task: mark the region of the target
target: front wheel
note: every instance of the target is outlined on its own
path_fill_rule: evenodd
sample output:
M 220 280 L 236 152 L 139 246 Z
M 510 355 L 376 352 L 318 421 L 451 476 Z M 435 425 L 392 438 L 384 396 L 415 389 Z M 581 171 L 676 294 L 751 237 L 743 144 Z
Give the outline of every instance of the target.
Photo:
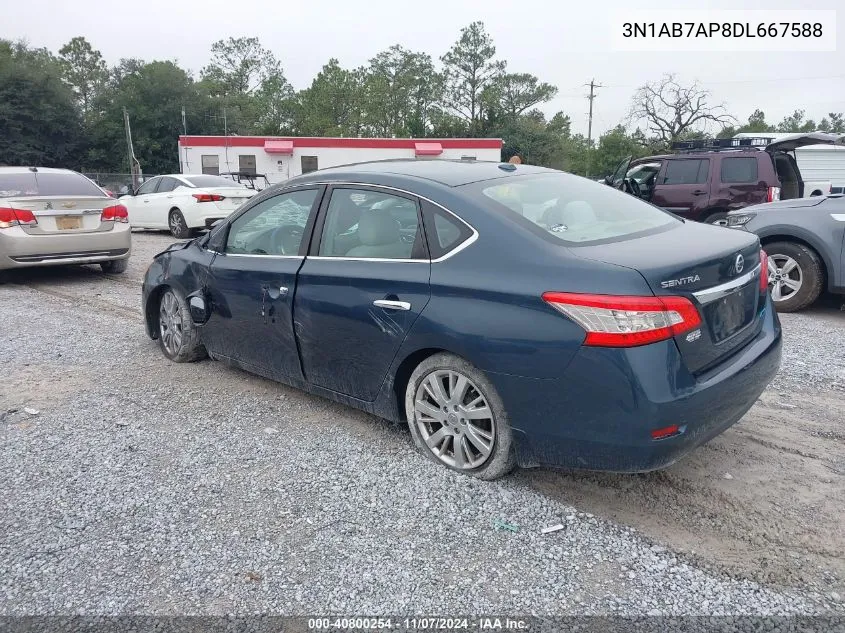
M 175 362 L 191 362 L 206 357 L 206 351 L 199 339 L 199 333 L 190 316 L 190 309 L 184 297 L 174 289 L 169 288 L 162 295 L 159 302 L 159 333 L 158 340 L 160 348 L 166 357 Z
M 768 258 L 768 279 L 772 299 L 776 309 L 780 312 L 792 312 L 800 310 L 812 304 L 821 294 L 824 276 L 821 261 L 813 250 L 802 244 L 791 242 L 778 242 L 764 245 Z
M 482 372 L 463 359 L 452 354 L 440 353 L 425 359 L 413 372 L 406 387 L 405 404 L 407 420 L 416 445 L 429 459 L 454 470 L 486 480 L 496 479 L 509 473 L 515 465 L 512 447 L 512 433 L 504 406 L 494 387 Z

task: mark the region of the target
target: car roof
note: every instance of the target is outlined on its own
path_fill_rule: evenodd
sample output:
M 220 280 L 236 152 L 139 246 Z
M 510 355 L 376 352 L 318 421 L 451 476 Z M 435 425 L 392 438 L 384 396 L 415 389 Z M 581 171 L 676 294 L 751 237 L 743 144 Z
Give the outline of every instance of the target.
M 0 166 L 0 173 L 9 173 L 13 174 L 30 173 L 34 171 L 38 173 L 70 173 L 76 174 L 80 173 L 73 170 L 61 168 L 29 167 L 31 166 Z
M 454 187 L 474 182 L 535 173 L 560 173 L 555 170 L 547 168 L 498 162 L 436 159 L 389 159 L 332 167 L 312 172 L 295 180 L 301 182 L 307 179 L 311 181 L 325 178 L 331 180 L 340 180 L 346 177 L 355 177 L 363 174 L 405 176 L 432 181 L 450 187 Z
M 756 147 L 754 148 L 722 149 L 718 150 L 684 151 L 672 154 L 665 154 L 649 156 L 638 158 L 631 161 L 634 164 L 656 160 L 709 158 L 715 155 L 733 157 L 745 155 L 752 156 L 758 156 L 765 149 Z

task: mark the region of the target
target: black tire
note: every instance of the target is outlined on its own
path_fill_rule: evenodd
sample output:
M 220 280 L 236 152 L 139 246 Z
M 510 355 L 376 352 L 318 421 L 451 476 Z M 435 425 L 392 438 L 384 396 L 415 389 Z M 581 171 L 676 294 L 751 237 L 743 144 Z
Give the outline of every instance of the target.
M 117 274 L 125 272 L 128 266 L 128 258 L 124 259 L 118 260 L 112 260 L 100 263 L 101 268 L 104 273 L 111 274 Z
M 175 208 L 170 211 L 168 218 L 168 224 L 170 228 L 170 233 L 175 237 L 179 239 L 185 239 L 190 238 L 193 234 L 193 230 L 188 227 L 182 213 L 178 208 Z
M 190 316 L 190 311 L 186 299 L 174 288 L 169 288 L 160 295 L 156 312 L 158 319 L 158 341 L 160 349 L 167 358 L 175 362 L 193 362 L 206 357 L 207 353 L 200 340 L 199 333 Z M 167 340 L 167 331 L 168 327 L 165 322 L 165 306 L 169 304 L 168 296 L 172 296 L 178 307 L 178 317 L 173 318 L 174 327 L 180 332 L 179 343 L 175 343 L 174 339 Z
M 805 308 L 817 300 L 822 291 L 824 280 L 824 274 L 821 260 L 816 252 L 810 248 L 802 244 L 794 242 L 774 242 L 763 246 L 770 260 L 774 261 L 781 257 L 789 257 L 797 262 L 801 277 L 801 285 L 799 289 L 783 299 L 775 300 L 773 295 L 773 302 L 778 312 L 794 312 Z
M 721 226 L 727 226 L 727 212 L 718 212 L 714 213 L 707 217 L 704 223 L 709 224 Z
M 419 364 L 410 377 L 405 392 L 405 406 L 408 423 L 414 441 L 419 450 L 435 463 L 483 480 L 493 480 L 508 474 L 515 466 L 512 433 L 507 414 L 500 397 L 492 384 L 481 371 L 462 358 L 448 353 L 439 353 L 425 359 Z M 482 396 L 492 415 L 488 422 L 496 429 L 492 436 L 492 447 L 485 461 L 476 467 L 468 468 L 459 468 L 443 461 L 427 445 L 418 426 L 415 402 L 417 392 L 423 382 L 438 371 L 447 371 L 456 372 L 469 379 L 472 385 L 467 393 L 472 394 L 476 391 Z

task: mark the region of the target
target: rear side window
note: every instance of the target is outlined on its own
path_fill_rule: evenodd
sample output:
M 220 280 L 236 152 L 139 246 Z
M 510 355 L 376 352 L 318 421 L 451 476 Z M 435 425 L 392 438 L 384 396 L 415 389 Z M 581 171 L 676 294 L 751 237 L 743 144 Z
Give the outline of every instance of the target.
M 725 157 L 721 159 L 720 179 L 722 183 L 756 183 L 758 180 L 758 165 L 756 157 Z
M 422 205 L 424 222 L 430 255 L 431 259 L 438 259 L 456 248 L 472 236 L 472 230 L 464 223 L 428 201 L 423 201 Z
M 706 183 L 708 179 L 709 163 L 709 159 L 683 159 L 681 160 L 670 160 L 667 165 L 665 174 L 663 178 L 662 184 L 668 185 L 691 184 L 697 184 Z
M 681 222 L 669 214 L 639 199 L 602 184 L 568 174 L 556 173 L 540 176 L 511 178 L 465 185 L 471 191 L 477 191 L 480 195 L 479 205 L 499 212 L 528 227 L 546 237 L 553 237 L 567 244 L 588 244 L 636 236 Z
M 28 172 L 30 173 L 6 174 L 0 174 L 0 198 L 36 196 L 92 196 L 103 197 L 107 195 L 89 180 L 80 174 L 69 172 Z

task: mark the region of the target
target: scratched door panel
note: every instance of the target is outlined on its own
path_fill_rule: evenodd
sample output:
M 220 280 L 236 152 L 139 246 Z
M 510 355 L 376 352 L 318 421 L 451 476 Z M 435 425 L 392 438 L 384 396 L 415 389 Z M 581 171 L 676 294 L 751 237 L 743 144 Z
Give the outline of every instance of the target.
M 295 328 L 306 379 L 316 385 L 363 400 L 372 401 L 377 394 L 394 356 L 414 322 L 429 300 L 430 262 L 421 260 L 412 262 L 326 259 L 308 257 L 300 270 L 294 308 Z M 393 309 L 376 306 L 373 302 L 386 300 L 409 304 L 407 309 Z
M 203 329 L 203 338 L 216 354 L 235 359 L 259 369 L 263 374 L 282 379 L 287 377 L 302 378 L 293 330 L 291 304 L 295 290 L 296 274 L 303 259 L 219 254 L 212 265 L 209 286 L 212 303 L 212 317 Z

